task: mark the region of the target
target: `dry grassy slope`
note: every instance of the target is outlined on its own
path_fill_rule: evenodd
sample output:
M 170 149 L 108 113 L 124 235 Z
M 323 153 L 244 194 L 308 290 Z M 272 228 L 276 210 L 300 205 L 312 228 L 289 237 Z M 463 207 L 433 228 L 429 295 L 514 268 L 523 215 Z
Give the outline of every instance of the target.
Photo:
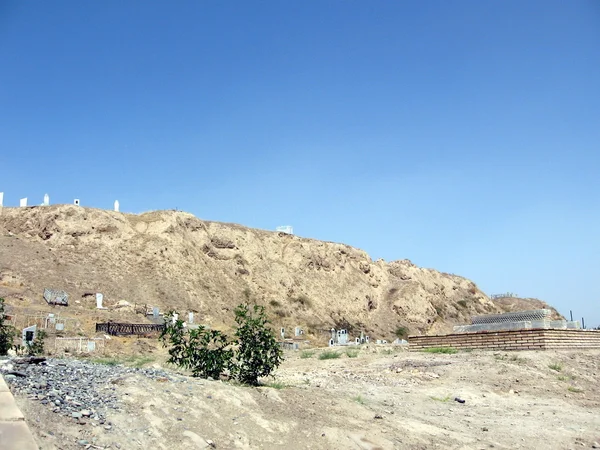
M 392 338 L 394 330 L 400 325 L 408 327 L 412 333 L 450 331 L 453 324 L 468 322 L 469 315 L 501 311 L 470 281 L 461 277 L 417 267 L 407 260 L 386 263 L 382 260 L 372 261 L 365 252 L 347 245 L 314 240 L 230 224 L 203 221 L 187 213 L 172 211 L 159 211 L 133 215 L 67 205 L 46 207 L 4 208 L 0 215 L 0 294 L 16 301 L 45 304 L 41 296 L 44 287 L 65 289 L 73 299 L 80 299 L 85 292 L 104 292 L 106 305 L 122 300 L 159 306 L 162 310 L 197 311 L 203 321 L 217 327 L 231 324 L 232 310 L 243 298 L 244 291 L 249 290 L 257 302 L 267 306 L 277 326 L 301 325 L 314 332 L 345 323 L 365 330 L 375 337 Z

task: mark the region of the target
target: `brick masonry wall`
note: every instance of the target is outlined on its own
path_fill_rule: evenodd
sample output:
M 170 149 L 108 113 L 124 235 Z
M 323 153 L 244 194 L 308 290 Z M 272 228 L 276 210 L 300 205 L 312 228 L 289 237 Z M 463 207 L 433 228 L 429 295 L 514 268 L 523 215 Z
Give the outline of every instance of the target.
M 522 330 L 516 330 L 470 333 L 460 333 L 444 335 L 420 336 L 408 336 L 409 348 L 412 351 L 435 347 L 450 347 L 458 349 L 518 350 L 574 349 L 600 348 L 600 331 L 596 330 L 535 329 L 526 329 Z

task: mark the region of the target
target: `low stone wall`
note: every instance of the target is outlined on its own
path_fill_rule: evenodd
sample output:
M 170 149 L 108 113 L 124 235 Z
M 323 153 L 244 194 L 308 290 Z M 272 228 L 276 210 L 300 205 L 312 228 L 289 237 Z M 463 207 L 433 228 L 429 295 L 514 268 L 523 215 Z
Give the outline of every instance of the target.
M 449 347 L 459 349 L 515 350 L 577 349 L 600 348 L 600 331 L 596 330 L 541 329 L 526 329 L 522 330 L 516 330 L 470 333 L 457 333 L 445 335 L 419 336 L 412 336 L 408 337 L 409 345 L 409 350 L 413 351 L 437 347 Z

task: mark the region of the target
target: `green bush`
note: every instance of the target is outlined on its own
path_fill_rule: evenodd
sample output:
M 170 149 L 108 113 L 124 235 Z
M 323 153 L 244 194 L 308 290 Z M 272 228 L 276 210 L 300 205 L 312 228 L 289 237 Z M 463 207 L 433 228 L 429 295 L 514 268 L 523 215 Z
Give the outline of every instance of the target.
M 192 371 L 193 376 L 205 378 L 211 377 L 216 379 L 227 370 L 231 377 L 244 384 L 258 385 L 258 378 L 267 376 L 283 362 L 282 351 L 274 334 L 268 326 L 270 322 L 266 316 L 264 307 L 255 305 L 251 308 L 246 302 L 238 306 L 235 311 L 235 320 L 237 324 L 235 335 L 237 341 L 229 341 L 226 335 L 216 330 L 210 330 L 202 326 L 195 329 L 184 329 L 182 320 L 172 321 L 174 312 L 170 312 L 165 316 L 166 326 L 161 335 L 163 345 L 170 346 L 168 362 Z M 248 298 L 249 294 L 244 291 L 244 295 Z
M 16 333 L 14 327 L 6 323 L 7 322 L 5 314 L 5 302 L 4 298 L 0 298 L 0 356 L 7 355 L 8 351 L 13 347 L 13 341 Z
M 169 312 L 165 317 L 166 326 L 160 337 L 164 344 L 170 343 L 168 363 L 174 364 L 191 371 L 194 377 L 206 378 L 210 377 L 217 379 L 230 365 L 233 354 L 232 350 L 227 348 L 229 344 L 227 336 L 217 330 L 210 330 L 202 326 L 195 329 L 184 329 L 182 320 L 178 320 L 173 323 L 173 312 Z
M 341 357 L 341 354 L 337 352 L 327 350 L 320 353 L 318 358 L 321 360 L 336 359 Z
M 235 311 L 235 320 L 238 327 L 235 334 L 238 346 L 231 369 L 232 375 L 239 381 L 245 384 L 258 385 L 258 378 L 267 376 L 283 362 L 282 350 L 272 331 L 268 326 L 270 323 L 267 317 L 263 306 L 255 305 L 251 309 L 248 304 L 240 304 Z
M 458 303 L 457 304 L 463 308 L 465 308 L 469 305 L 468 304 L 466 300 L 461 300 L 456 302 Z
M 31 356 L 40 355 L 44 353 L 44 341 L 47 334 L 44 330 L 38 330 L 35 339 L 31 342 L 27 342 L 27 353 Z
M 407 327 L 400 326 L 395 330 L 395 334 L 398 338 L 402 339 L 408 336 L 409 331 Z

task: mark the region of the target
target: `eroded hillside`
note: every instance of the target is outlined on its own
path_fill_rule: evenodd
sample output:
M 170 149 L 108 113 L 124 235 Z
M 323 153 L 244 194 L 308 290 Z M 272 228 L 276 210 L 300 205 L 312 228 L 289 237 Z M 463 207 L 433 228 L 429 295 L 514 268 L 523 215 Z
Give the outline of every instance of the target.
M 202 321 L 213 326 L 228 326 L 231 322 L 232 310 L 249 292 L 258 303 L 267 306 L 277 326 L 302 326 L 313 336 L 320 335 L 333 325 L 364 331 L 379 338 L 392 339 L 397 326 L 405 326 L 413 333 L 451 330 L 453 324 L 467 322 L 472 314 L 500 312 L 499 308 L 469 280 L 457 276 L 417 267 L 406 259 L 389 263 L 382 260 L 372 261 L 364 251 L 342 244 L 318 241 L 280 233 L 247 228 L 238 225 L 204 221 L 184 212 L 160 211 L 134 215 L 67 205 L 4 209 L 0 215 L 0 294 L 14 304 L 45 305 L 41 295 L 45 287 L 67 290 L 72 300 L 81 300 L 80 308 L 94 310 L 82 300 L 85 293 L 102 292 L 108 306 L 121 300 L 158 306 L 163 310 L 195 311 Z M 70 308 L 78 308 L 72 301 Z

